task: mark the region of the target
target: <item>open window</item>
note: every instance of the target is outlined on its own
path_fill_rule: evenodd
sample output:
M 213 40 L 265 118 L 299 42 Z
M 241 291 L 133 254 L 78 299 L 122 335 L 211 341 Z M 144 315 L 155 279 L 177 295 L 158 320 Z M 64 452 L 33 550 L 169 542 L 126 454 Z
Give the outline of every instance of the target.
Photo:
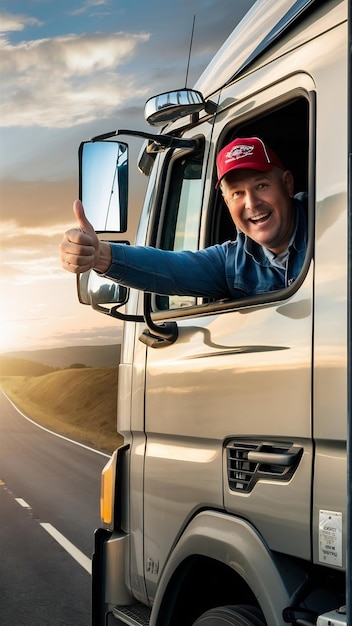
M 297 96 L 292 100 L 243 123 L 229 126 L 222 135 L 218 151 L 237 137 L 248 137 L 255 136 L 259 137 L 275 151 L 288 170 L 292 171 L 295 183 L 295 194 L 301 192 L 307 192 L 309 188 L 308 164 L 309 160 L 309 100 L 303 96 Z M 217 193 L 214 199 L 214 210 L 209 213 L 209 221 L 207 229 L 207 246 L 233 239 L 237 236 L 236 230 L 222 197 L 221 193 Z
M 205 182 L 205 170 L 203 149 L 193 152 L 175 153 L 169 164 L 162 210 L 160 217 L 158 238 L 155 244 L 161 248 L 171 250 L 193 250 L 236 239 L 237 233 L 224 201 L 220 190 L 215 191 L 216 171 L 213 163 L 213 192 L 210 196 L 208 208 L 203 197 Z M 312 151 L 310 144 L 311 113 L 312 105 L 306 93 L 296 92 L 285 99 L 257 112 L 257 115 L 243 119 L 236 117 L 225 126 L 219 138 L 216 152 L 236 137 L 259 136 L 277 153 L 287 169 L 292 171 L 295 183 L 294 194 L 309 191 L 309 162 Z M 153 312 L 180 309 L 207 304 L 207 300 L 200 298 L 165 296 L 153 296 Z M 272 291 L 269 295 L 251 297 L 251 301 L 264 302 L 275 297 Z M 199 235 L 201 230 L 205 235 L 200 242 Z M 309 265 L 306 259 L 305 268 Z

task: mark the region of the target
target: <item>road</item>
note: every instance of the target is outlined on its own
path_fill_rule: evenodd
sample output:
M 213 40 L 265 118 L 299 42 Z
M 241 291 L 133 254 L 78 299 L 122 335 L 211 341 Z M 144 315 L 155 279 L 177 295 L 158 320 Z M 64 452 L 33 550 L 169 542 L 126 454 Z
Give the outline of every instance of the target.
M 0 545 L 1 552 L 0 573 L 0 622 L 2 626 L 90 626 L 91 604 L 91 579 L 90 570 L 94 530 L 99 524 L 100 473 L 109 457 L 40 428 L 21 415 L 1 391 L 0 400 Z

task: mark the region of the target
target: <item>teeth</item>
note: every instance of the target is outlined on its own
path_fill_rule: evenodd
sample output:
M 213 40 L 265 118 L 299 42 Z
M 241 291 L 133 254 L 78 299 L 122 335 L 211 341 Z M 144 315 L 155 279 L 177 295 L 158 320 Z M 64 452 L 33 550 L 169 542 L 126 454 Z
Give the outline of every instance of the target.
M 255 222 L 260 220 L 268 216 L 270 214 L 268 213 L 263 213 L 265 214 L 258 215 L 254 217 L 250 218 L 250 220 Z

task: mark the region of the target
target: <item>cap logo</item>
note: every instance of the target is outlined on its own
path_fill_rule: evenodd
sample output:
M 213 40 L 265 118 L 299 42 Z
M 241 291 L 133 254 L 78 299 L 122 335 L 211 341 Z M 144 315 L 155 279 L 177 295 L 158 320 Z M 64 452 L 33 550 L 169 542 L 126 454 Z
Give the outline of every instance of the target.
M 226 153 L 225 157 L 225 161 L 226 163 L 247 157 L 252 156 L 254 152 L 254 145 L 245 145 L 241 144 L 243 145 L 238 145 L 233 147 L 230 151 Z

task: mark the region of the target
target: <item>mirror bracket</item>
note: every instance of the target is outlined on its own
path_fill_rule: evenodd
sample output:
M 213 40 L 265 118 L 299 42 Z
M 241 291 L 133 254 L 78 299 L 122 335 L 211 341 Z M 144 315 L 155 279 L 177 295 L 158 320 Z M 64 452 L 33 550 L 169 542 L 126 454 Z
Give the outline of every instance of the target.
M 120 312 L 119 309 L 122 305 L 116 305 L 110 308 L 106 308 L 95 302 L 90 304 L 80 301 L 81 304 L 87 304 L 93 308 L 96 311 L 117 319 L 128 322 L 137 322 L 137 323 L 145 321 L 144 316 L 140 315 L 131 315 Z
M 159 348 L 171 345 L 178 339 L 178 328 L 176 322 L 166 322 L 160 325 L 154 323 L 151 317 L 151 293 L 144 293 L 144 319 L 148 329 L 141 334 L 139 338 L 141 342 L 152 348 Z
M 138 323 L 144 321 L 144 317 L 141 315 L 131 315 L 119 312 L 119 310 L 118 312 L 119 306 L 115 306 L 110 310 L 109 314 L 113 317 L 123 321 L 130 322 L 134 322 Z
M 157 328 L 165 328 L 166 331 L 170 326 L 170 339 L 165 336 L 161 337 L 151 333 L 149 330 L 146 330 L 140 335 L 139 340 L 146 345 L 151 348 L 158 348 L 165 347 L 171 345 L 176 341 L 177 337 L 173 337 L 172 334 L 174 327 L 176 327 L 176 336 L 177 334 L 177 326 L 175 322 L 171 322 Z
M 177 148 L 193 150 L 200 147 L 200 138 L 192 139 L 185 139 L 176 137 L 172 135 L 167 135 L 155 134 L 142 131 L 126 130 L 121 129 L 102 134 L 91 138 L 92 143 L 103 141 L 118 135 L 126 135 L 140 137 L 149 140 L 147 151 L 151 153 L 156 153 L 171 148 Z
M 214 115 L 216 113 L 217 109 L 217 105 L 214 101 L 208 100 L 205 104 L 205 112 L 210 115 Z

